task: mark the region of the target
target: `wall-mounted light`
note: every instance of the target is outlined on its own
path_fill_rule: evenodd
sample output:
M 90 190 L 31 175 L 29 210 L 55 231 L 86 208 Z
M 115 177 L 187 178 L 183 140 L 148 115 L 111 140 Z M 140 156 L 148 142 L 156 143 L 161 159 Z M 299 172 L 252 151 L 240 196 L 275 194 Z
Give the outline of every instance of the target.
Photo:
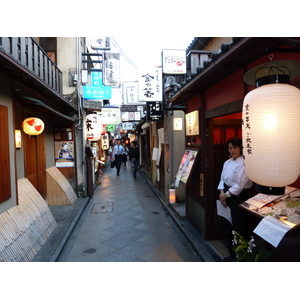
M 21 148 L 21 130 L 15 130 L 15 140 L 16 148 L 19 149 Z
M 245 74 L 243 79 L 247 84 L 256 86 L 257 88 L 248 93 L 244 98 L 242 118 L 243 153 L 245 158 L 245 167 L 246 173 L 250 180 L 256 183 L 258 192 L 266 194 L 279 195 L 284 194 L 285 186 L 291 184 L 297 180 L 300 172 L 300 136 L 299 132 L 300 124 L 300 93 L 299 89 L 288 84 L 292 80 L 296 78 L 300 75 L 300 62 L 294 61 L 275 61 L 260 65 L 250 70 Z
M 25 133 L 31 136 L 36 136 L 42 133 L 44 129 L 44 122 L 40 119 L 36 117 L 31 117 L 25 119 L 22 124 L 22 128 Z

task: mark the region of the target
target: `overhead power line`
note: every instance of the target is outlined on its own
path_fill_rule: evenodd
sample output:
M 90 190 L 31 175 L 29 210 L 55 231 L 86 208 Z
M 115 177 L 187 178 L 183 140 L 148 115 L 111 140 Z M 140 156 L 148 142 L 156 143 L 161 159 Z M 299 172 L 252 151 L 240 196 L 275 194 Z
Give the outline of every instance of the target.
M 127 56 L 121 48 L 113 37 L 112 38 L 111 37 L 112 41 L 113 44 L 124 58 L 130 65 L 137 70 L 138 70 L 138 68 Z

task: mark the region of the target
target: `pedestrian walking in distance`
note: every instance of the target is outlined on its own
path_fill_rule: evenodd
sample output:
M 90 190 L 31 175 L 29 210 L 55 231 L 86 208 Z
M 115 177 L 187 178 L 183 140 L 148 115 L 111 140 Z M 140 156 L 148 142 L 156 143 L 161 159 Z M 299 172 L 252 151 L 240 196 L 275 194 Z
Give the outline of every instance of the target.
M 136 141 L 132 141 L 131 143 L 131 147 L 129 151 L 129 160 L 131 163 L 132 172 L 134 177 L 136 179 L 137 167 L 139 160 L 139 148 L 137 147 L 137 143 Z
M 122 162 L 122 156 L 124 152 L 124 149 L 122 145 L 121 144 L 121 139 L 116 139 L 116 143 L 113 149 L 112 155 L 112 159 L 115 160 L 115 164 L 117 171 L 117 175 L 119 176 L 121 164 Z

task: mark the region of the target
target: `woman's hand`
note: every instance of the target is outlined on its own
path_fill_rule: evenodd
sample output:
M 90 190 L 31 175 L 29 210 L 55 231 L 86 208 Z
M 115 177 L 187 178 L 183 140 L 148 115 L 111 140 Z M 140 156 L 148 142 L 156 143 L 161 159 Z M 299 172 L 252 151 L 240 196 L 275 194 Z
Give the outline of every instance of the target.
M 227 207 L 227 203 L 226 199 L 227 201 L 227 197 L 223 190 L 221 192 L 220 190 L 219 199 L 224 207 L 226 208 Z

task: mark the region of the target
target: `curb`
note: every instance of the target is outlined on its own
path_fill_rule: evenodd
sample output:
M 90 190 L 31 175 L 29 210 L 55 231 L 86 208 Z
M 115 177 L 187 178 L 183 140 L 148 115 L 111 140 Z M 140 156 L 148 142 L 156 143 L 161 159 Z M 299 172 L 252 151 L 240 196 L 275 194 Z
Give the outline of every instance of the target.
M 70 224 L 67 231 L 66 232 L 63 237 L 52 256 L 49 262 L 57 262 L 60 256 L 70 237 L 80 218 L 88 206 L 93 196 L 93 195 L 89 196 L 88 195 L 88 199 L 84 205 L 81 209 L 77 214 Z M 94 190 L 101 184 L 103 175 L 104 175 L 106 169 L 103 169 L 103 173 L 99 181 L 98 182 L 96 186 L 95 184 Z
M 77 214 L 70 224 L 68 229 L 63 237 L 61 241 L 57 247 L 50 260 L 48 261 L 51 262 L 57 262 L 66 244 L 70 237 L 70 236 L 78 222 L 81 216 L 90 202 L 90 201 L 92 197 L 91 195 L 85 204 L 82 208 Z
M 216 252 L 214 248 L 210 246 L 210 244 L 205 241 L 197 230 L 185 219 L 183 219 L 176 213 L 174 208 L 168 203 L 163 194 L 158 191 L 154 186 L 153 182 L 147 176 L 147 175 L 143 170 L 139 169 L 139 171 L 145 181 L 151 190 L 161 203 L 166 211 L 167 210 L 170 215 L 176 224 L 182 232 L 198 256 L 205 262 L 220 262 L 224 259 Z

